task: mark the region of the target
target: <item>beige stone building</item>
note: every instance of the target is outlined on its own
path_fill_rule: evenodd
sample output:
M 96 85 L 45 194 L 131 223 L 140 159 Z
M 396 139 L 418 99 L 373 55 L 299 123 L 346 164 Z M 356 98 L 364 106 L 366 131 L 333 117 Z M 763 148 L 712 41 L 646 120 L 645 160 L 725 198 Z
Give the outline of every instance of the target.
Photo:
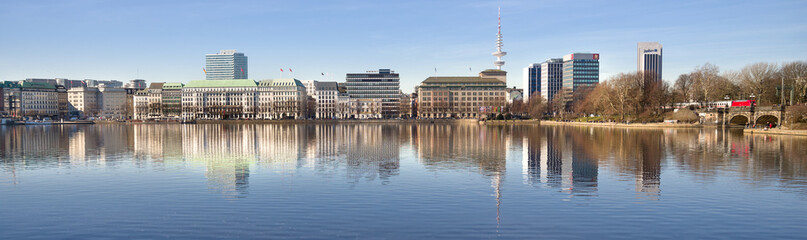
M 122 88 L 113 88 L 107 87 L 102 84 L 98 88 L 98 97 L 99 117 L 103 119 L 112 119 L 121 120 L 126 118 L 126 90 Z
M 502 70 L 484 70 L 478 77 L 468 76 L 429 77 L 417 87 L 417 102 L 418 106 L 417 113 L 419 118 L 480 118 L 504 112 L 506 104 L 506 72 Z
M 68 90 L 68 100 L 70 104 L 71 108 L 71 114 L 76 115 L 82 117 L 93 117 L 98 116 L 99 111 L 98 102 L 98 88 L 90 87 L 76 87 Z

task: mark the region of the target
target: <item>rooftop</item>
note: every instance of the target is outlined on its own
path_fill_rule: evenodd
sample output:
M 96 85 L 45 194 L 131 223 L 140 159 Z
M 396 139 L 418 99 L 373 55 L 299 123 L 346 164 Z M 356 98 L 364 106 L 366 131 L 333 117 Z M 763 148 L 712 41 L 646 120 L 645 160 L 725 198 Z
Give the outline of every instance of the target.
M 172 82 L 168 83 L 164 83 L 162 87 L 162 89 L 180 89 L 184 87 L 182 86 L 186 86 L 182 83 L 175 82 Z
M 421 83 L 426 84 L 440 84 L 463 83 L 478 83 L 489 84 L 491 83 L 504 84 L 503 82 L 495 78 L 486 78 L 471 76 L 461 76 L 457 77 L 452 76 L 448 77 L 429 77 Z
M 186 88 L 203 88 L 226 87 L 256 87 L 257 85 L 255 81 L 250 79 L 236 79 L 232 80 L 197 80 L 191 81 L 187 84 L 183 86 Z
M 163 82 L 154 82 L 150 84 L 148 88 L 151 89 L 162 89 L 164 84 L 166 83 Z
M 280 78 L 282 79 L 277 79 L 263 80 L 258 82 L 257 85 L 262 87 L 266 87 L 293 86 L 304 87 L 304 86 L 301 81 L 296 79 L 290 78 Z
M 55 85 L 49 83 L 39 82 L 22 82 L 21 87 L 24 88 L 29 88 L 48 89 L 56 89 Z

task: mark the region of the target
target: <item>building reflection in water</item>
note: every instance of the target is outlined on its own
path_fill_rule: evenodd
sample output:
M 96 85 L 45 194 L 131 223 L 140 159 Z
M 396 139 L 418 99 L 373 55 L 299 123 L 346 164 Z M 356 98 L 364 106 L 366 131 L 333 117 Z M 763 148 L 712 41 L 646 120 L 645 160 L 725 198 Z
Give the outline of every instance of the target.
M 530 133 L 522 138 L 524 143 L 522 159 L 522 166 L 526 183 L 531 185 L 557 189 L 569 193 L 573 196 L 596 196 L 598 183 L 599 160 L 591 154 L 591 146 L 586 142 L 591 142 L 589 131 L 584 131 L 580 129 L 567 129 L 555 127 L 548 128 L 536 128 L 525 130 Z
M 410 151 L 417 156 L 417 161 L 431 171 L 450 169 L 475 172 L 489 179 L 497 204 L 501 204 L 508 156 L 521 149 L 523 179 L 526 184 L 558 190 L 574 196 L 596 196 L 599 190 L 601 170 L 606 169 L 635 182 L 635 191 L 642 199 L 660 199 L 662 166 L 689 174 L 698 181 L 713 181 L 724 171 L 737 173 L 755 185 L 775 184 L 783 186 L 803 186 L 807 177 L 806 138 L 784 136 L 745 135 L 741 132 L 722 129 L 679 129 L 655 130 L 536 126 L 482 126 L 467 124 L 206 124 L 189 125 L 168 124 L 101 124 L 92 126 L 0 126 L 0 184 L 15 184 L 21 181 L 18 173 L 29 169 L 107 166 L 130 163 L 138 167 L 163 168 L 167 166 L 203 166 L 210 188 L 230 196 L 247 196 L 249 188 L 249 179 L 255 168 L 269 169 L 274 174 L 291 176 L 302 170 L 311 171 L 320 176 L 346 178 L 351 185 L 366 182 L 390 183 L 400 172 L 400 156 L 402 151 Z
M 448 169 L 471 169 L 489 178 L 495 201 L 497 226 L 501 220 L 500 211 L 503 197 L 502 192 L 502 184 L 505 180 L 507 151 L 509 143 L 512 143 L 510 127 L 492 126 L 481 127 L 476 125 L 465 124 L 453 125 L 443 125 L 430 124 L 426 125 L 418 125 L 412 136 L 416 136 L 415 147 L 419 160 L 425 167 L 433 170 Z

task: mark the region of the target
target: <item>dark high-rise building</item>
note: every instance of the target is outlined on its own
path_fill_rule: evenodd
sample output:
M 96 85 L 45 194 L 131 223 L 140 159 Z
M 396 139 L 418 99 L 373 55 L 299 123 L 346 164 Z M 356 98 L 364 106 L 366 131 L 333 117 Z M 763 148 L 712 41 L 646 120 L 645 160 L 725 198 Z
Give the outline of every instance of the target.
M 368 71 L 365 73 L 347 73 L 345 86 L 350 99 L 358 105 L 354 107 L 360 110 L 357 118 L 391 118 L 399 116 L 400 102 L 400 81 L 399 74 L 389 69 L 380 69 L 377 71 Z
M 535 94 L 540 94 L 541 80 L 541 63 L 534 63 L 529 65 L 523 69 L 524 93 L 524 97 L 525 101 Z

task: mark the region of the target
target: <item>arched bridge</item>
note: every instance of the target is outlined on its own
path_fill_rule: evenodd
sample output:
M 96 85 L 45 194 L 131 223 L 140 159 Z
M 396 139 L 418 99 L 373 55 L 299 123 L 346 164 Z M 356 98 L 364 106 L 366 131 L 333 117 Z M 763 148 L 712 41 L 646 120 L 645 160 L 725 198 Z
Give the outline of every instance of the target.
M 742 126 L 747 125 L 762 125 L 764 126 L 769 124 L 780 125 L 785 114 L 781 107 L 732 107 L 723 112 L 723 120 L 725 125 L 738 125 Z

